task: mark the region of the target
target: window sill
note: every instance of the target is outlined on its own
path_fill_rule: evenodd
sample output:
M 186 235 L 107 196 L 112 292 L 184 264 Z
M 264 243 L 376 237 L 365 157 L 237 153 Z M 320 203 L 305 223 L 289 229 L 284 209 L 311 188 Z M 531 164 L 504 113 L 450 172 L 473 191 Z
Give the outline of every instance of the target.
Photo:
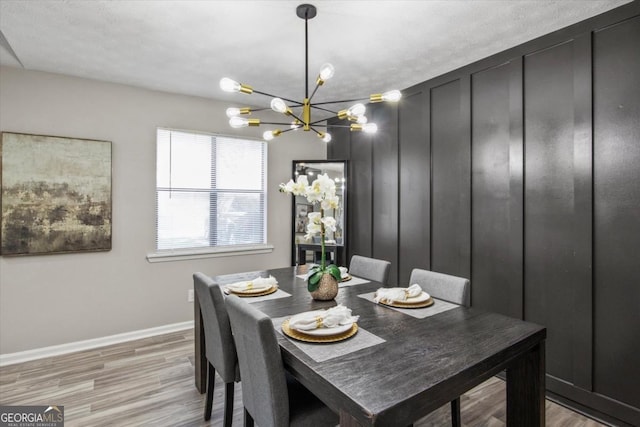
M 161 251 L 147 254 L 146 258 L 148 262 L 152 263 L 176 261 L 233 256 L 261 254 L 273 252 L 274 247 L 270 244 L 262 245 L 236 246 L 231 247 L 219 248 L 190 249 L 172 250 Z

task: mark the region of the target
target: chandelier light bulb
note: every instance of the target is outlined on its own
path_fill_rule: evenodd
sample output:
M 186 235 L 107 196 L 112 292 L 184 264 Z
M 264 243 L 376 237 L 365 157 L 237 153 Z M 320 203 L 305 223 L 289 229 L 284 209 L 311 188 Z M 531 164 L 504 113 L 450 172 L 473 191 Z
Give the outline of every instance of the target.
M 297 119 L 293 121 L 292 121 L 290 126 L 294 131 L 298 130 L 301 126 L 301 124 Z
M 320 132 L 319 134 L 318 132 L 318 137 L 321 138 L 322 141 L 326 143 L 330 142 L 332 138 L 331 134 L 327 133 Z
M 324 63 L 326 64 L 323 64 L 320 70 L 319 77 L 321 80 L 326 81 L 333 77 L 335 70 L 332 64 L 328 63 Z
M 231 107 L 229 108 L 227 108 L 226 113 L 227 117 L 231 118 L 232 117 L 238 116 L 241 114 L 239 108 Z
M 382 94 L 382 97 L 383 101 L 392 102 L 397 102 L 401 99 L 402 95 L 400 91 L 398 90 L 392 90 L 386 92 Z
M 239 108 L 235 107 L 231 107 L 226 110 L 226 114 L 229 118 L 241 115 L 247 115 L 251 114 L 251 110 L 250 107 L 245 107 Z
M 260 120 L 258 119 L 249 119 L 236 116 L 231 118 L 230 117 L 229 123 L 232 128 L 241 128 L 249 126 L 259 126 L 260 124 Z
M 377 125 L 374 123 L 367 123 L 362 126 L 362 131 L 366 133 L 372 134 L 377 132 Z
M 357 117 L 361 116 L 365 114 L 366 108 L 363 104 L 359 103 L 354 105 L 347 110 L 347 115 L 349 116 L 353 116 Z
M 273 140 L 275 136 L 273 132 L 274 131 L 265 131 L 263 134 L 263 138 L 265 141 L 269 141 Z
M 232 128 L 240 128 L 247 127 L 249 124 L 249 120 L 245 118 L 244 118 L 236 116 L 230 118 L 229 123 Z
M 282 99 L 278 98 L 273 98 L 270 104 L 272 110 L 276 112 L 285 114 L 288 112 L 288 108 L 286 104 Z
M 225 77 L 220 80 L 220 87 L 223 91 L 228 92 L 239 92 L 241 88 L 241 84 L 229 78 Z
M 267 141 L 270 141 L 279 136 L 282 132 L 281 130 L 277 129 L 276 129 L 272 131 L 265 131 L 263 134 L 263 139 Z
M 363 115 L 357 117 L 357 123 L 360 124 L 366 124 L 368 121 L 367 117 Z

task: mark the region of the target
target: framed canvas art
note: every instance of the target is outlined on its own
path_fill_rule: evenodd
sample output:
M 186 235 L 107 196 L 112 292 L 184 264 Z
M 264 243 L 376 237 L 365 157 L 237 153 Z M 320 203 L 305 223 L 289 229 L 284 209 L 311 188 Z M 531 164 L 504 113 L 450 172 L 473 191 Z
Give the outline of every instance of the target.
M 111 167 L 111 142 L 61 137 L 3 132 L 0 141 L 1 169 L 1 205 L 0 254 L 5 256 L 84 252 L 89 251 L 106 251 L 111 250 L 112 222 Z

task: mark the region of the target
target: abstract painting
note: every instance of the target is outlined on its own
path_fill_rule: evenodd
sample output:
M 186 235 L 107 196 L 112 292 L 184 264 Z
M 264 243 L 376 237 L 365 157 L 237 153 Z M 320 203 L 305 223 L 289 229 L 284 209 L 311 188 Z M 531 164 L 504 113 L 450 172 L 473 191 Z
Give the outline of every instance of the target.
M 82 252 L 87 251 L 107 251 L 111 249 L 112 219 L 111 174 L 111 142 L 93 140 L 3 132 L 0 140 L 1 172 L 1 204 L 0 255 L 27 255 Z

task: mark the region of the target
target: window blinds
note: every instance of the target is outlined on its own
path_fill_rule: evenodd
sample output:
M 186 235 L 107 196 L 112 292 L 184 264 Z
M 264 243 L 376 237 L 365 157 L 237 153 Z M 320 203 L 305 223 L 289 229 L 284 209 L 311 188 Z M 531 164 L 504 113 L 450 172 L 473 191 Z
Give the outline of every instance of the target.
M 266 244 L 266 168 L 267 146 L 265 142 L 206 134 L 165 129 L 157 129 L 157 171 L 156 248 L 159 250 Z

